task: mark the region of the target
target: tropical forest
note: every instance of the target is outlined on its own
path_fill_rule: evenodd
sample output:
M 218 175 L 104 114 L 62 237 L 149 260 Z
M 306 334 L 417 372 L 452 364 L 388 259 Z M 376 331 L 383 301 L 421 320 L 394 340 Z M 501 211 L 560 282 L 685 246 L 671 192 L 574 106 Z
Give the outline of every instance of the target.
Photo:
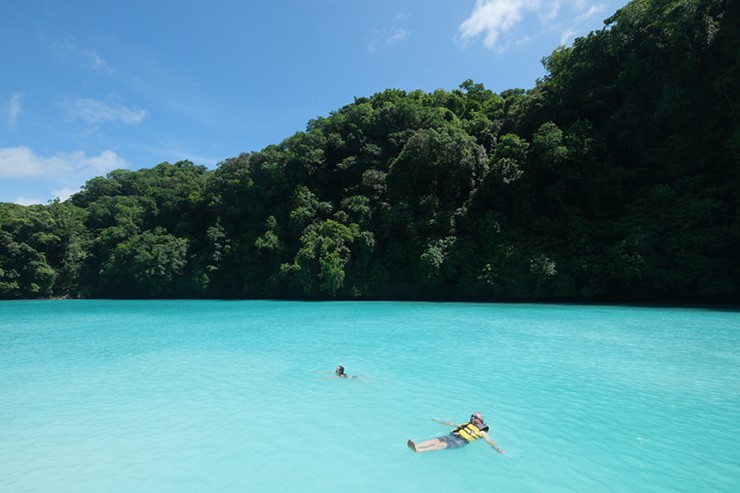
M 603 28 L 554 51 L 541 60 L 547 73 L 529 89 L 513 88 L 496 94 L 481 81 L 465 80 L 456 88 L 430 92 L 390 89 L 357 98 L 325 116 L 310 120 L 304 130 L 264 149 L 226 158 L 213 169 L 190 161 L 165 162 L 136 170 L 120 169 L 89 180 L 70 199 L 39 205 L 0 204 L 0 299 L 59 298 L 157 298 L 538 301 L 665 303 L 739 303 L 740 295 L 740 3 L 727 0 L 634 0 L 605 20 Z

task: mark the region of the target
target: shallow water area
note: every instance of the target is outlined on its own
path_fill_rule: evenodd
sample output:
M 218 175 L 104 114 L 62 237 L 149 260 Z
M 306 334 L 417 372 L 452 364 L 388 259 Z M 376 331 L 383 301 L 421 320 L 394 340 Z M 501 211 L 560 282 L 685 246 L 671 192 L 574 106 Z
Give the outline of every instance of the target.
M 546 305 L 362 302 L 312 303 L 260 301 L 0 301 L 0 492 L 156 491 L 161 492 L 262 491 L 394 491 L 623 492 L 740 492 L 740 313 L 729 310 Z M 405 445 L 409 437 L 418 442 L 450 432 L 431 418 L 461 422 L 479 410 L 491 427 L 490 436 L 507 452 L 501 456 L 481 440 L 459 450 L 414 454 Z M 330 378 L 338 363 L 357 379 Z

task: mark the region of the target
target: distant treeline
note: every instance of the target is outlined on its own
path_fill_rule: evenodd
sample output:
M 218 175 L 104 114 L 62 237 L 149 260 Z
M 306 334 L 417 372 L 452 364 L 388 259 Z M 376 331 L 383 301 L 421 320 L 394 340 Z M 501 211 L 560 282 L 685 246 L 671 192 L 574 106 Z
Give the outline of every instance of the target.
M 356 101 L 308 124 L 307 129 L 261 151 L 226 159 L 213 171 L 186 161 L 136 171 L 118 170 L 91 180 L 67 201 L 34 206 L 0 203 L 0 298 L 71 297 L 176 297 L 352 299 L 423 299 L 738 302 L 740 298 L 740 3 L 727 0 L 635 0 L 608 19 L 604 27 L 543 59 L 548 75 L 529 90 L 511 89 L 498 94 L 467 80 L 457 90 L 432 92 L 389 90 Z

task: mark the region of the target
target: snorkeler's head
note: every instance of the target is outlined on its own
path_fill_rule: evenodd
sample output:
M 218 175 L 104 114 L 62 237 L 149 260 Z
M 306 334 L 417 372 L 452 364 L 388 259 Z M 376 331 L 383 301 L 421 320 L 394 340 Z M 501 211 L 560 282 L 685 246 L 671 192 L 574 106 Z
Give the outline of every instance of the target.
M 338 375 L 340 375 L 344 374 L 344 367 L 341 365 L 339 365 L 336 369 L 335 373 Z

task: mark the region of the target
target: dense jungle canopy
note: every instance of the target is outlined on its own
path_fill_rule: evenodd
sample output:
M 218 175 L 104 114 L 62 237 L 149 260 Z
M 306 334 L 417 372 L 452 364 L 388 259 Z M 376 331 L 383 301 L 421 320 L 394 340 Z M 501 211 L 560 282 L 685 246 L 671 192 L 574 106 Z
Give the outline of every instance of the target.
M 163 163 L 139 171 L 119 170 L 90 180 L 67 201 L 31 206 L 0 203 L 0 298 L 86 297 L 187 298 L 415 299 L 730 302 L 740 302 L 740 17 L 737 2 L 726 0 L 634 0 L 605 21 L 605 27 L 553 52 L 543 60 L 547 75 L 530 90 L 513 89 L 497 94 L 470 79 L 453 91 L 411 92 L 390 89 L 355 101 L 307 124 L 307 129 L 261 151 L 228 158 L 211 170 L 191 162 Z

